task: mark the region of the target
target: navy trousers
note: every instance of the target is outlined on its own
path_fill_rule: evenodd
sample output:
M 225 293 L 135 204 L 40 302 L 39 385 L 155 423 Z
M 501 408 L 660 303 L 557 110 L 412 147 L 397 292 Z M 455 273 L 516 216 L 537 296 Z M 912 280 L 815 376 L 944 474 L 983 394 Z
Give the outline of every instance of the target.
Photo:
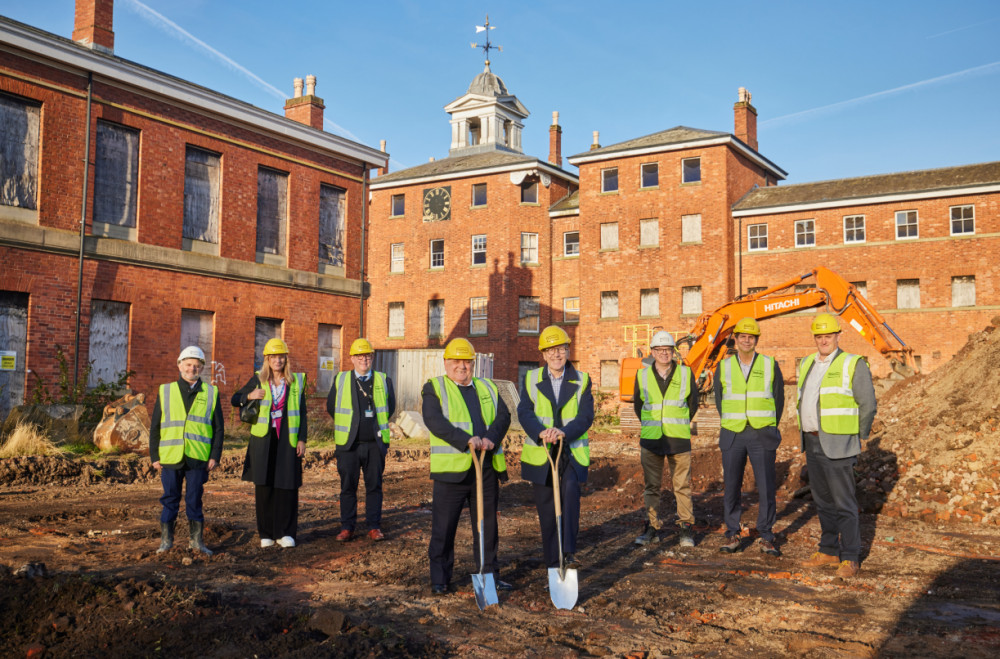
M 581 488 L 575 470 L 569 466 L 560 475 L 560 489 L 562 509 L 562 537 L 564 554 L 577 552 L 576 545 L 579 527 Z M 548 567 L 559 567 L 559 550 L 554 501 L 554 493 L 550 475 L 549 483 L 543 485 L 533 482 L 533 491 L 536 508 L 538 513 L 545 560 Z
M 774 540 L 773 527 L 776 516 L 776 478 L 775 471 L 776 449 L 769 449 L 764 446 L 759 432 L 749 427 L 745 430 L 736 434 L 729 449 L 722 449 L 722 459 L 724 474 L 724 519 L 726 526 L 726 538 L 736 537 L 740 533 L 741 504 L 742 488 L 746 463 L 749 458 L 757 486 L 759 502 L 757 522 L 757 530 L 763 539 L 770 542 Z
M 341 480 L 340 501 L 340 512 L 342 528 L 353 531 L 355 529 L 357 514 L 357 492 L 361 475 L 363 472 L 366 492 L 366 522 L 369 530 L 380 528 L 383 501 L 382 482 L 385 460 L 379 444 L 381 439 L 366 442 L 355 441 L 349 450 L 338 450 L 336 456 L 338 472 Z
M 824 453 L 818 437 L 806 434 L 804 438 L 810 487 L 821 525 L 820 552 L 847 560 L 859 562 L 861 547 L 859 517 L 854 475 L 854 470 L 857 460 L 856 456 L 832 460 Z
M 184 467 L 177 469 L 164 468 L 160 469 L 163 494 L 160 499 L 162 507 L 160 521 L 168 523 L 174 522 L 178 516 L 183 487 L 186 480 L 185 509 L 186 515 L 189 521 L 198 522 L 204 522 L 202 503 L 202 497 L 204 485 L 208 479 L 208 469 L 191 469 Z
M 454 562 L 454 546 L 455 536 L 463 508 L 469 507 L 473 531 L 472 549 L 474 557 L 474 571 L 479 572 L 480 560 L 479 531 L 476 522 L 476 487 L 474 476 L 470 482 L 450 483 L 435 480 L 433 484 L 432 526 L 428 550 L 431 585 L 448 585 L 452 578 Z M 497 511 L 499 484 L 496 473 L 491 469 L 483 469 L 484 506 L 484 530 L 485 550 L 484 573 L 497 573 L 498 534 Z

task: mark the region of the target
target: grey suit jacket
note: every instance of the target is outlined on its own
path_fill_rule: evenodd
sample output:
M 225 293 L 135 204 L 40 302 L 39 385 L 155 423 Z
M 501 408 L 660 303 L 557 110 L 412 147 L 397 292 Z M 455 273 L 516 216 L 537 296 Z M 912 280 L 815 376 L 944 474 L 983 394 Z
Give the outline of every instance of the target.
M 877 408 L 871 373 L 866 360 L 863 358 L 858 360 L 852 380 L 852 390 L 853 396 L 859 407 L 859 435 L 841 435 L 825 433 L 820 427 L 819 434 L 820 444 L 825 455 L 831 459 L 838 459 L 852 457 L 861 453 L 861 440 L 868 438 Z M 804 440 L 800 429 L 800 449 L 805 451 Z M 834 359 L 843 351 L 839 349 L 834 355 Z M 817 401 L 817 416 L 820 415 L 819 405 Z M 801 406 L 801 397 L 796 404 Z M 806 379 L 812 371 L 811 365 Z

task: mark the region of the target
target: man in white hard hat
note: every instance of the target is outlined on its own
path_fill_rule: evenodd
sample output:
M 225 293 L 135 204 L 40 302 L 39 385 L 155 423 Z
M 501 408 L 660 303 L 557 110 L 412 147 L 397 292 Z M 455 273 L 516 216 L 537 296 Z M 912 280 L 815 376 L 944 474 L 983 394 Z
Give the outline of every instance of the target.
M 177 361 L 180 375 L 177 381 L 161 385 L 151 418 L 149 450 L 152 466 L 160 471 L 164 494 L 160 500 L 163 507 L 160 518 L 161 540 L 157 553 L 162 553 L 172 548 L 174 537 L 174 525 L 178 515 L 182 489 L 186 481 L 185 509 L 190 531 L 190 548 L 210 556 L 213 552 L 205 546 L 203 538 L 204 519 L 202 507 L 203 488 L 208 478 L 208 472 L 215 468 L 221 456 L 224 436 L 224 418 L 219 402 L 218 388 L 202 381 L 200 377 L 205 365 L 205 354 L 198 346 L 188 346 L 181 351 Z
M 647 518 L 643 533 L 634 542 L 642 546 L 657 541 L 661 523 L 658 516 L 664 459 L 668 462 L 671 472 L 673 492 L 676 500 L 676 510 L 679 544 L 683 547 L 695 547 L 693 527 L 694 521 L 690 476 L 691 456 L 691 419 L 697 411 L 699 396 L 693 373 L 685 364 L 674 362 L 675 340 L 669 332 L 661 330 L 655 333 L 649 344 L 654 363 L 640 370 L 636 375 L 633 399 L 635 412 L 641 423 L 640 441 L 642 466 L 645 480 L 644 502 Z

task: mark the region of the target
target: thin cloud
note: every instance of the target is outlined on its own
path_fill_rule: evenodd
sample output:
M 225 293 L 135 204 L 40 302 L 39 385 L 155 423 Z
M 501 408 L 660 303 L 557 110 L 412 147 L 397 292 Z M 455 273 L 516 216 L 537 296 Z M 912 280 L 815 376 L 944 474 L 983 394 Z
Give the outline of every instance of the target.
M 156 28 L 197 48 L 206 53 L 232 70 L 242 75 L 273 97 L 281 101 L 286 100 L 286 94 L 229 57 L 198 38 L 174 22 L 138 0 L 126 0 L 125 4 L 138 15 Z M 324 125 L 345 136 L 352 140 L 360 142 L 360 139 L 348 130 L 328 118 L 324 118 Z
M 781 123 L 802 119 L 808 116 L 821 113 L 829 113 L 880 98 L 886 97 L 941 83 L 948 82 L 964 77 L 989 74 L 995 71 L 1000 71 L 1000 61 L 987 64 L 944 75 L 851 99 L 777 117 L 763 121 L 761 125 Z
M 926 39 L 932 39 L 968 29 L 969 29 L 996 22 L 999 18 L 992 19 L 952 29 L 932 35 L 927 36 Z

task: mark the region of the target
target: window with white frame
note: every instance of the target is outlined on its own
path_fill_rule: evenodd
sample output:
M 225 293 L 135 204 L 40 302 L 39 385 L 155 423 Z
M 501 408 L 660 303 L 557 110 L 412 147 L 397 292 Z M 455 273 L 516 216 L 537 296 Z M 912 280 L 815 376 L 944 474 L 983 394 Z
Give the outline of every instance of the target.
M 644 188 L 658 187 L 658 163 L 645 163 L 641 165 L 641 187 Z
M 285 250 L 287 223 L 287 210 L 288 174 L 259 166 L 258 171 L 257 219 L 256 238 L 256 251 L 261 254 L 284 255 Z
M 444 267 L 444 239 L 430 240 L 430 268 L 435 269 L 440 269 Z
M 620 371 L 618 362 L 614 360 L 601 360 L 600 365 L 600 388 L 619 388 L 619 381 Z
M 702 313 L 702 291 L 700 286 L 692 286 L 688 287 L 682 287 L 682 314 L 687 315 L 698 314 Z
M 564 250 L 564 256 L 578 256 L 580 252 L 579 235 L 579 231 L 572 231 L 570 232 L 564 232 L 563 236 Z
M 39 166 L 40 122 L 41 107 L 39 103 L 0 93 L 0 177 L 0 205 L 35 210 L 37 205 Z
M 656 287 L 651 289 L 641 289 L 640 294 L 640 316 L 647 317 L 659 317 L 660 313 L 659 308 L 659 291 Z
M 487 334 L 487 309 L 488 297 L 474 297 L 470 299 L 470 335 L 481 336 Z
M 844 243 L 862 243 L 866 242 L 865 220 L 865 215 L 852 215 L 848 216 L 844 216 L 843 221 Z
M 618 250 L 619 242 L 618 222 L 610 222 L 600 224 L 601 232 L 601 250 Z
M 682 160 L 682 183 L 693 183 L 701 181 L 701 165 L 700 158 L 690 158 Z
M 811 219 L 807 220 L 795 221 L 795 247 L 804 247 L 815 246 L 815 221 Z
M 521 185 L 521 203 L 528 203 L 533 204 L 538 203 L 538 181 L 524 181 Z
M 218 236 L 220 205 L 221 159 L 220 155 L 187 145 L 186 149 L 185 168 L 183 238 L 213 243 L 218 243 Z
M 952 300 L 952 307 L 960 307 L 975 306 L 976 302 L 975 276 L 956 276 L 951 278 Z
M 951 235 L 972 234 L 975 232 L 975 218 L 973 205 L 950 206 L 951 228 Z
M 897 282 L 897 308 L 902 309 L 911 309 L 920 308 L 920 294 L 919 279 L 899 279 Z
M 640 246 L 646 247 L 659 246 L 659 226 L 658 219 L 644 219 L 640 221 Z
M 601 318 L 617 318 L 619 315 L 618 291 L 601 291 Z
M 472 184 L 472 207 L 487 206 L 487 183 Z
M 388 337 L 399 338 L 404 336 L 405 326 L 405 302 L 390 302 L 388 305 Z
M 918 224 L 918 212 L 914 210 L 909 211 L 898 211 L 895 213 L 896 227 L 896 239 L 910 239 L 919 237 Z
M 130 228 L 136 227 L 136 216 L 138 189 L 139 130 L 98 120 L 94 164 L 94 221 Z
M 568 297 L 563 299 L 563 322 L 570 323 L 575 323 L 579 322 L 580 308 L 580 301 L 578 297 Z
M 682 216 L 682 243 L 699 243 L 702 239 L 702 219 L 700 214 L 690 214 Z
M 404 272 L 404 243 L 391 244 L 391 255 L 390 272 L 395 273 L 400 273 Z
M 487 238 L 486 234 L 481 234 L 472 236 L 472 265 L 486 265 L 486 256 Z
M 519 317 L 518 332 L 537 333 L 539 330 L 539 321 L 540 297 L 534 296 L 519 296 L 518 300 L 519 302 L 518 309 Z
M 538 233 L 521 232 L 521 264 L 538 264 Z
M 863 297 L 867 298 L 868 294 L 867 285 L 867 281 L 855 281 L 850 283 L 856 287 L 858 293 Z
M 748 241 L 748 251 L 764 251 L 768 249 L 768 224 L 752 224 L 747 227 Z
M 445 333 L 444 330 L 444 299 L 433 299 L 428 301 L 428 337 L 443 337 Z
M 390 212 L 392 217 L 397 217 L 405 215 L 405 194 L 397 194 L 391 196 L 391 208 Z
M 601 169 L 602 185 L 602 192 L 605 193 L 618 191 L 618 167 Z

